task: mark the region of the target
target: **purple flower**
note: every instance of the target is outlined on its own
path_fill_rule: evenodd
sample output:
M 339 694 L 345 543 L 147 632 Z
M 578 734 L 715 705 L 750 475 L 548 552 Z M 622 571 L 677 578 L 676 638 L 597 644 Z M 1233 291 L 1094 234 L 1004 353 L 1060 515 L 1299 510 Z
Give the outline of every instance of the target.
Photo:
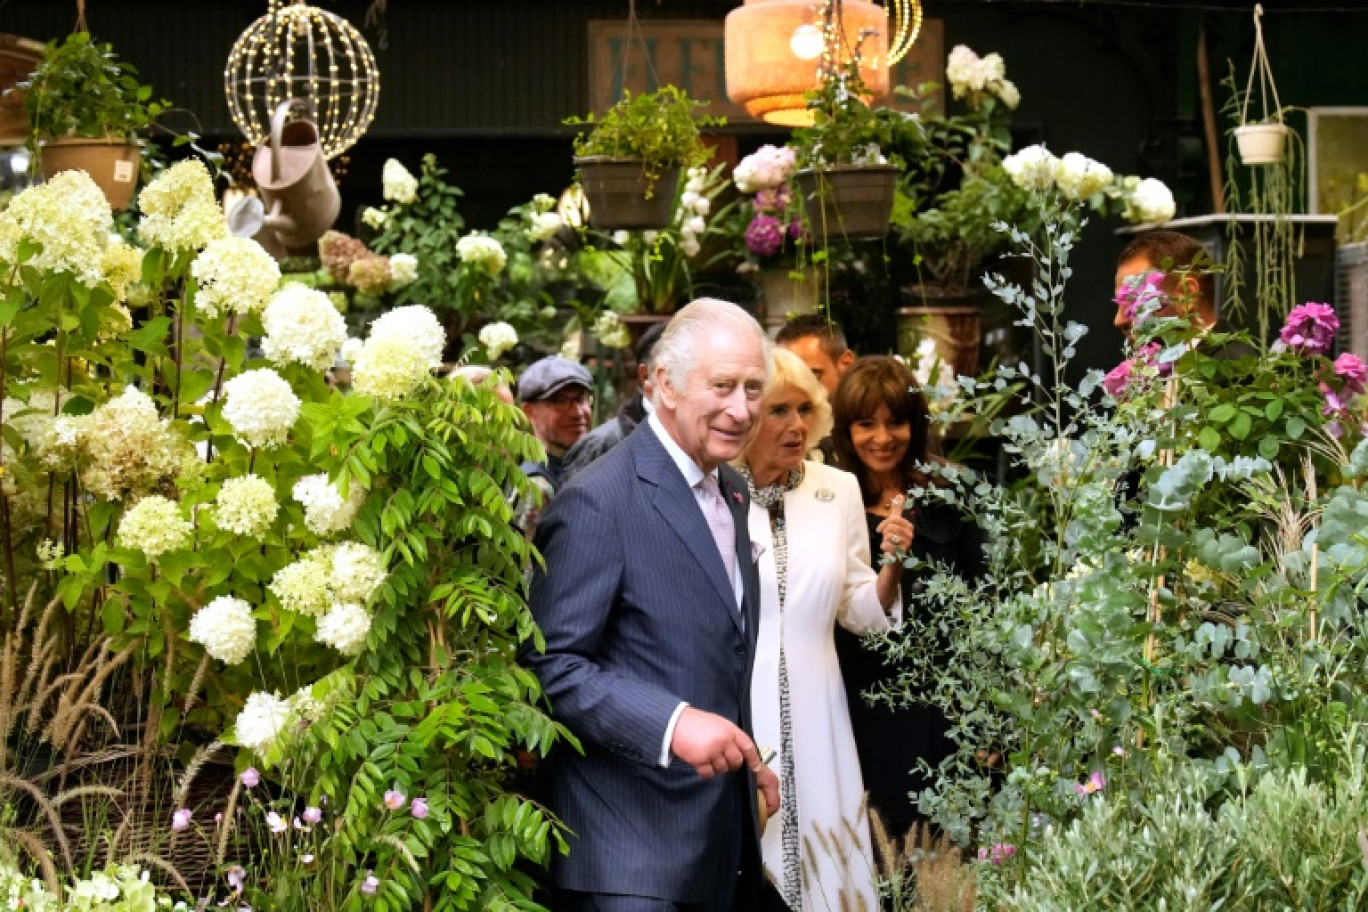
M 249 767 L 244 770 L 240 776 L 240 780 L 243 785 L 248 788 L 254 788 L 260 783 L 260 777 L 259 773 L 255 767 Z
M 429 808 L 425 799 L 421 797 L 415 797 L 412 801 L 410 807 L 410 811 L 413 817 L 419 819 L 425 819 L 429 813 Z
M 781 251 L 784 241 L 785 227 L 779 219 L 771 215 L 757 214 L 745 230 L 745 239 L 748 250 L 752 253 L 763 258 L 773 257 Z
M 755 195 L 754 204 L 757 211 L 763 213 L 780 213 L 786 210 L 791 200 L 791 194 L 786 184 L 760 191 Z
M 190 824 L 192 817 L 192 811 L 186 808 L 182 808 L 175 811 L 172 818 L 171 829 L 174 831 L 180 831 L 186 829 Z
M 808 239 L 807 232 L 800 218 L 796 217 L 789 222 L 787 230 L 788 240 L 795 243 L 805 243 Z
M 1075 791 L 1078 796 L 1082 797 L 1086 797 L 1101 791 L 1105 789 L 1106 782 L 1102 775 L 1099 771 L 1094 771 L 1084 783 L 1080 784 L 1075 784 Z
M 322 818 L 322 812 L 320 808 L 310 806 L 305 809 L 302 816 L 305 823 L 312 825 L 318 824 Z
M 361 891 L 368 895 L 372 895 L 376 893 L 380 883 L 379 879 L 375 877 L 371 871 L 368 871 L 366 877 L 360 887 Z
M 406 796 L 401 792 L 397 790 L 387 790 L 383 797 L 383 803 L 385 808 L 389 810 L 397 810 L 403 807 L 406 802 Z
M 1104 389 L 1113 399 L 1120 399 L 1124 394 L 1130 382 L 1133 363 L 1132 359 L 1125 359 L 1104 376 L 1102 383 Z
M 1162 347 L 1156 342 L 1151 342 L 1136 350 L 1131 359 L 1124 360 L 1115 368 L 1104 376 L 1102 383 L 1104 390 L 1115 399 L 1119 399 L 1125 394 L 1133 380 L 1140 376 L 1141 369 L 1149 367 L 1154 369 L 1159 377 L 1171 376 L 1173 369 L 1172 363 L 1156 363 Z
M 1288 347 L 1303 354 L 1324 354 L 1328 352 L 1340 324 L 1331 306 L 1319 303 L 1307 303 L 1292 309 L 1280 332 L 1280 340 Z
M 1133 325 L 1142 321 L 1146 317 L 1157 312 L 1169 304 L 1169 298 L 1160 288 L 1167 275 L 1160 271 L 1151 271 L 1130 276 L 1123 280 L 1122 286 L 1114 298 L 1114 302 L 1122 311 L 1123 317 L 1126 322 Z
M 1348 397 L 1362 395 L 1368 387 L 1368 366 L 1357 356 L 1351 353 L 1344 353 L 1337 358 L 1333 365 L 1334 373 L 1345 381 L 1341 393 Z

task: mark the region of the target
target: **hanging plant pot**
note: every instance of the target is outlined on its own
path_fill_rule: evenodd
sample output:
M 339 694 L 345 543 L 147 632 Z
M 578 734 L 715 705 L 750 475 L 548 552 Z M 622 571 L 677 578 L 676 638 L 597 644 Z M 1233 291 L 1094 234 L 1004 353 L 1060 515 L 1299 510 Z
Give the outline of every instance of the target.
M 84 170 L 104 193 L 114 211 L 126 209 L 132 200 L 138 182 L 141 159 L 141 147 L 136 143 L 114 140 L 65 137 L 44 141 L 40 145 L 41 170 L 46 180 L 63 171 L 72 170 Z
M 813 240 L 816 245 L 825 245 L 829 237 L 848 240 L 878 239 L 886 236 L 888 232 L 899 169 L 892 165 L 850 166 L 800 170 L 795 176 L 795 183 L 804 205 Z
M 638 159 L 615 159 L 603 157 L 585 157 L 574 159 L 588 203 L 590 224 L 601 230 L 660 230 L 668 227 L 673 210 L 675 192 L 681 168 L 677 167 L 665 170 L 653 186 L 645 174 L 642 161 Z
M 1280 123 L 1271 124 L 1247 124 L 1235 128 L 1234 133 L 1238 150 L 1242 161 L 1246 165 L 1265 165 L 1281 163 L 1285 158 L 1287 141 L 1292 128 Z
M 900 308 L 897 312 L 897 350 L 900 355 L 915 360 L 918 356 L 918 345 L 925 339 L 931 340 L 941 361 L 951 366 L 956 375 L 977 376 L 981 339 L 982 309 L 976 304 L 957 304 L 938 306 L 912 306 Z
M 802 277 L 795 277 L 795 268 L 783 266 L 762 267 L 755 276 L 760 289 L 760 305 L 757 315 L 772 340 L 779 330 L 792 316 L 814 313 L 818 310 L 819 300 L 820 275 L 815 267 L 809 266 L 800 270 Z

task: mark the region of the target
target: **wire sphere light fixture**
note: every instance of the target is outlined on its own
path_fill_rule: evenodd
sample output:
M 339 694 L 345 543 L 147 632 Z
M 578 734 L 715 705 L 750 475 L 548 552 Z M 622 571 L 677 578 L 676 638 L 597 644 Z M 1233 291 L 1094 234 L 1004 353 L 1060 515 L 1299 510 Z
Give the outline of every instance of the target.
M 302 101 L 316 125 L 324 154 L 330 159 L 350 148 L 365 132 L 375 117 L 380 91 L 379 71 L 372 51 L 362 35 L 341 16 L 308 5 L 304 0 L 270 0 L 267 13 L 247 27 L 231 48 L 225 71 L 225 92 L 232 119 L 250 142 L 258 146 L 270 136 L 272 114 L 281 104 L 294 98 Z

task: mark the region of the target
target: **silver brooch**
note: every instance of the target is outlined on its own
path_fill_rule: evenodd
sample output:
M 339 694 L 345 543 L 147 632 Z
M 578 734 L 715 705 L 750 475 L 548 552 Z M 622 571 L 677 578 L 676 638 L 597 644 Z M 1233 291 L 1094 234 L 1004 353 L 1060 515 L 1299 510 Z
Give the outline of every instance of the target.
M 829 502 L 835 499 L 834 491 L 823 488 L 816 491 L 815 494 L 816 499 L 822 502 Z

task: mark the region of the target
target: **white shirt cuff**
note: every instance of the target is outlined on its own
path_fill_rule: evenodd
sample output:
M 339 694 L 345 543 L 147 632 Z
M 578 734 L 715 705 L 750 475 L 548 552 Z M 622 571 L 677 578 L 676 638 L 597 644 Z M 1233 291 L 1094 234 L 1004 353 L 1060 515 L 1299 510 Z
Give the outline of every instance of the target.
M 663 768 L 669 766 L 671 753 L 670 748 L 674 730 L 683 711 L 688 706 L 687 702 L 681 702 L 677 707 L 671 717 L 665 731 L 659 762 L 659 766 Z

